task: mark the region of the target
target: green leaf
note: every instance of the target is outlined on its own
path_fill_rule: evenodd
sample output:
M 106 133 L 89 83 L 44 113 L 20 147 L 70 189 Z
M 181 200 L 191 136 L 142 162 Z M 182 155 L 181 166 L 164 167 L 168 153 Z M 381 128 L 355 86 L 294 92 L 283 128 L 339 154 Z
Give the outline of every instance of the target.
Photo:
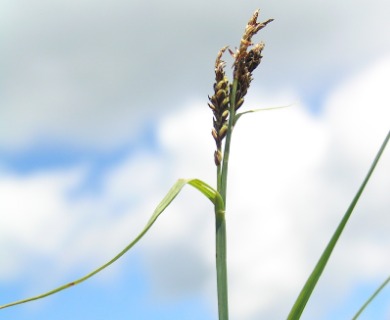
M 380 292 L 390 281 L 390 275 L 378 288 L 363 305 L 358 311 L 352 319 L 352 320 L 356 320 L 361 314 L 365 309 L 374 299 Z
M 351 215 L 359 199 L 377 164 L 387 144 L 390 137 L 390 131 L 389 131 L 371 166 L 363 182 L 351 203 L 337 228 L 311 274 L 307 280 L 288 316 L 287 320 L 295 320 L 299 319 L 320 277 L 328 261 L 333 250 Z
M 235 114 L 234 120 L 233 122 L 233 126 L 237 123 L 238 119 L 242 116 L 249 113 L 253 113 L 263 111 L 265 111 L 279 109 L 290 107 L 292 105 L 289 105 L 285 106 L 280 106 L 265 108 L 256 109 L 250 110 L 243 112 Z
M 112 259 L 93 271 L 83 277 L 54 289 L 45 293 L 41 294 L 25 299 L 6 304 L 0 307 L 2 309 L 24 303 L 43 298 L 74 286 L 90 278 L 104 269 L 116 261 L 128 251 L 145 235 L 160 215 L 169 205 L 175 198 L 186 184 L 189 184 L 198 190 L 203 194 L 214 204 L 216 209 L 219 208 L 223 211 L 223 202 L 220 194 L 206 183 L 198 179 L 179 179 L 173 186 L 156 208 L 151 217 L 139 235 L 127 246 Z
M 210 186 L 201 180 L 197 179 L 191 179 L 186 182 L 198 190 L 202 193 L 214 204 L 216 212 L 217 211 L 224 210 L 224 203 L 220 194 L 220 193 Z

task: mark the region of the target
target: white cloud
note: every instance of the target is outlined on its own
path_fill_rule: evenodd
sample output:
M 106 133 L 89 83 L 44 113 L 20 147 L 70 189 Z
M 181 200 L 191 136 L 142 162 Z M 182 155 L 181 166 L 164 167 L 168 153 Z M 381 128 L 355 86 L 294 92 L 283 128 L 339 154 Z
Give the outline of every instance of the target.
M 20 176 L 2 173 L 0 183 L 0 193 L 2 197 L 0 204 L 1 219 L 0 232 L 0 250 L 5 259 L 0 270 L 0 278 L 4 281 L 13 281 L 18 278 L 39 279 L 41 274 L 45 274 L 45 280 L 54 285 L 63 280 L 63 276 L 78 270 L 77 274 L 88 271 L 104 262 L 129 243 L 130 237 L 135 237 L 149 218 L 144 214 L 152 212 L 153 203 L 147 203 L 148 192 L 154 193 L 159 184 L 154 181 L 153 174 L 158 181 L 158 176 L 153 168 L 158 168 L 160 163 L 151 155 L 140 153 L 137 157 L 113 171 L 101 193 L 94 194 L 77 192 L 84 183 L 86 172 L 84 167 L 65 171 L 61 170 L 43 171 L 30 175 Z M 52 266 L 50 278 L 46 272 L 50 266 Z
M 191 96 L 206 95 L 210 87 L 213 64 L 217 50 L 224 45 L 236 46 L 249 16 L 259 4 L 253 1 L 240 2 L 228 1 L 223 3 L 206 1 L 183 2 L 175 0 L 165 1 L 58 1 L 36 0 L 33 4 L 29 1 L 2 1 L 0 8 L 1 29 L 8 32 L 0 34 L 3 54 L 1 80 L 3 90 L 0 102 L 0 149 L 11 151 L 23 149 L 43 140 L 67 142 L 72 145 L 107 150 L 123 145 L 134 138 L 145 122 L 165 113 L 168 108 L 174 108 Z M 265 40 L 267 44 L 260 79 L 264 87 L 277 91 L 282 87 L 289 87 L 312 96 L 327 88 L 334 79 L 357 69 L 390 51 L 389 40 L 381 36 L 390 26 L 387 14 L 390 2 L 383 0 L 374 0 L 369 3 L 361 1 L 344 1 L 341 6 L 337 0 L 317 3 L 300 0 L 293 3 L 275 1 L 262 3 L 262 20 L 273 16 L 276 20 L 257 38 Z
M 6 253 L 8 259 L 4 259 L 0 275 L 1 279 L 11 279 L 19 273 L 24 272 L 23 267 L 28 259 L 32 259 L 34 256 L 51 255 L 62 246 L 63 239 L 67 238 L 72 224 L 72 218 L 66 215 L 66 211 L 70 209 L 65 200 L 66 194 L 78 178 L 77 172 L 63 173 L 43 173 L 32 177 L 24 178 L 3 175 L 0 184 L 0 191 L 2 198 L 0 203 L 1 221 L 1 251 Z

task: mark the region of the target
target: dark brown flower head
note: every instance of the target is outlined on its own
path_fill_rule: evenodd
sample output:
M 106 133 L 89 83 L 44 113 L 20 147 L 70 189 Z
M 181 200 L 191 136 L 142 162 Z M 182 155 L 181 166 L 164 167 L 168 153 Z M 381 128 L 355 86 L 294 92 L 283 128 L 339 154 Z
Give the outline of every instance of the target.
M 245 64 L 247 68 L 249 73 L 252 73 L 257 67 L 260 64 L 262 56 L 261 53 L 264 47 L 264 44 L 262 43 L 258 43 L 260 44 L 256 44 L 248 53 L 245 58 Z
M 215 75 L 214 92 L 213 96 L 209 97 L 209 101 L 208 105 L 212 110 L 214 115 L 213 122 L 213 126 L 212 135 L 216 141 L 217 149 L 218 150 L 222 149 L 221 148 L 222 141 L 226 134 L 227 130 L 227 120 L 229 112 L 229 82 L 224 70 L 225 66 L 225 62 L 221 59 L 224 52 L 226 51 L 227 47 L 223 47 L 219 52 L 215 64 Z M 215 154 L 215 161 L 218 166 L 220 164 L 221 154 Z
M 216 142 L 217 149 L 214 155 L 216 165 L 220 164 L 222 160 L 222 141 L 226 135 L 228 130 L 228 121 L 230 107 L 230 103 L 234 104 L 234 112 L 240 108 L 244 102 L 244 98 L 249 88 L 252 79 L 252 72 L 257 68 L 261 61 L 264 44 L 260 43 L 253 45 L 252 37 L 274 19 L 270 19 L 261 23 L 257 21 L 259 10 L 256 10 L 248 22 L 239 47 L 235 52 L 229 50 L 234 59 L 233 68 L 233 83 L 237 84 L 236 92 L 232 94 L 233 84 L 230 84 L 228 79 L 225 74 L 225 62 L 221 59 L 227 47 L 222 48 L 219 52 L 215 64 L 215 75 L 214 92 L 213 96 L 209 97 L 209 106 L 212 110 L 214 115 L 213 120 L 213 126 L 212 135 Z
M 245 96 L 252 80 L 252 73 L 260 63 L 262 57 L 261 53 L 264 47 L 264 43 L 259 43 L 253 46 L 253 48 L 248 51 L 249 47 L 253 45 L 252 38 L 257 32 L 265 27 L 269 23 L 273 21 L 273 19 L 268 19 L 267 21 L 259 23 L 257 21 L 259 10 L 257 10 L 248 22 L 243 36 L 241 40 L 239 49 L 232 55 L 235 59 L 234 66 L 234 79 L 238 79 L 238 85 L 235 104 L 235 111 L 243 104 Z
M 241 40 L 239 49 L 237 51 L 234 55 L 235 59 L 235 65 L 242 59 L 244 59 L 247 54 L 247 50 L 249 46 L 253 45 L 252 41 L 252 37 L 257 34 L 258 31 L 262 29 L 269 23 L 273 21 L 273 19 L 268 19 L 267 21 L 259 23 L 257 20 L 259 14 L 259 10 L 256 10 L 251 18 L 248 22 L 245 31 Z

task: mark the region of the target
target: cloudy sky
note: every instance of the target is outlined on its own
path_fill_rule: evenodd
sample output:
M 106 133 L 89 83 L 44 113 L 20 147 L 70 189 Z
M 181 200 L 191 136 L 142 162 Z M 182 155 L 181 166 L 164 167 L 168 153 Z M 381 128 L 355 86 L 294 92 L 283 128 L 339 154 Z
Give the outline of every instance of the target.
M 207 106 L 207 95 L 212 93 L 214 59 L 223 45 L 237 46 L 246 23 L 256 8 L 261 8 L 260 20 L 275 19 L 255 40 L 266 42 L 264 57 L 243 108 L 248 109 L 293 104 L 290 108 L 248 115 L 239 122 L 233 138 L 228 194 L 228 260 L 231 318 L 248 320 L 285 318 L 305 280 L 356 192 L 390 126 L 390 2 L 383 0 L 308 1 L 176 1 L 3 0 L 0 4 L 0 292 L 1 304 L 43 292 L 83 275 L 108 260 L 131 241 L 143 227 L 155 207 L 177 178 L 198 177 L 214 185 L 213 141 L 211 135 L 212 115 Z M 186 187 L 141 243 L 114 265 L 85 283 L 47 299 L 0 311 L 4 318 L 13 320 L 36 319 L 217 319 L 214 255 L 214 219 L 212 206 L 193 189 Z M 390 197 L 390 150 L 386 150 L 306 310 L 302 319 L 349 319 L 390 272 Z M 360 319 L 390 319 L 390 291 L 387 287 Z

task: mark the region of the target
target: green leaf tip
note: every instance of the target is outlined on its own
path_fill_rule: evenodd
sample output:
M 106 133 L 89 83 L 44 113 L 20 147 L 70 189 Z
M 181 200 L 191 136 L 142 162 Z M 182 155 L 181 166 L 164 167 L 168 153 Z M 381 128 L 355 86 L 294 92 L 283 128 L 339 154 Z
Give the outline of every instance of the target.
M 375 298 L 381 291 L 390 281 L 390 275 L 377 289 L 368 299 L 362 306 L 354 316 L 352 319 L 352 320 L 356 320 L 362 313 L 365 309 Z
M 292 106 L 292 104 L 289 105 L 283 106 L 270 107 L 266 108 L 264 108 L 254 109 L 239 113 L 235 114 L 234 121 L 233 120 L 233 125 L 235 125 L 237 123 L 238 119 L 242 117 L 242 116 L 246 114 L 259 112 L 262 111 L 266 111 L 280 109 L 286 108 Z

